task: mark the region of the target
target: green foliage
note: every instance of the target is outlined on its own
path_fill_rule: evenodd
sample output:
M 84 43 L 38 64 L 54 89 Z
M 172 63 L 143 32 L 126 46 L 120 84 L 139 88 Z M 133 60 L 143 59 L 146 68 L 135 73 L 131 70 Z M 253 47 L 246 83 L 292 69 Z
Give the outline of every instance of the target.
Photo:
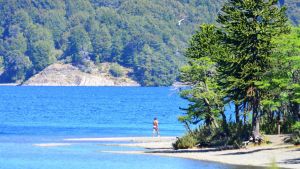
M 276 133 L 277 129 L 278 121 L 280 121 L 281 125 L 281 131 L 285 133 L 291 132 L 291 125 L 296 121 L 294 120 L 299 120 L 299 95 L 300 59 L 300 39 L 299 41 L 300 34 L 299 27 L 295 27 L 291 29 L 291 33 L 280 36 L 273 39 L 273 43 L 277 46 L 274 49 L 274 53 L 271 59 L 272 67 L 263 81 L 265 85 L 260 85 L 261 88 L 265 90 L 264 96 L 262 98 L 261 102 L 265 112 L 262 118 L 262 127 L 266 133 Z
M 25 53 L 27 50 L 27 46 L 26 39 L 23 34 L 18 32 L 19 33 L 15 33 L 15 35 L 10 37 L 5 41 L 4 42 L 3 46 L 4 48 L 3 54 L 4 52 L 4 54 L 12 51 L 20 51 L 21 53 Z
M 5 63 L 5 71 L 2 76 L 2 77 L 5 81 L 14 82 L 20 80 L 24 80 L 26 77 L 27 76 L 25 72 L 26 72 L 31 69 L 32 64 L 29 58 L 30 57 L 25 56 L 21 53 L 18 51 L 12 51 L 14 52 L 9 52 L 6 54 Z
M 24 55 L 25 51 L 27 51 L 27 45 L 26 40 L 23 34 L 19 32 L 19 27 L 15 26 L 17 27 L 14 27 L 14 32 L 10 32 L 11 36 L 3 43 L 3 49 L 2 54 L 3 52 L 4 66 L 4 71 L 1 78 L 1 81 L 5 81 L 12 82 L 19 80 L 23 80 L 27 77 L 26 72 L 30 72 L 29 71 L 31 67 L 31 62 L 29 58 L 29 57 Z
M 148 86 L 170 85 L 174 82 L 178 75 L 178 67 L 186 61 L 182 56 L 184 47 L 188 38 L 196 25 L 201 22 L 212 22 L 216 14 L 217 9 L 219 9 L 221 0 L 216 0 L 212 6 L 204 3 L 158 0 L 149 1 L 145 0 L 129 0 L 125 1 L 117 0 L 111 1 L 103 0 L 99 1 L 91 0 L 44 0 L 40 1 L 0 1 L 0 8 L 1 12 L 0 17 L 0 55 L 7 59 L 6 53 L 12 52 L 14 49 L 6 47 L 3 50 L 4 44 L 8 44 L 11 38 L 19 38 L 24 35 L 24 40 L 21 44 L 28 47 L 24 50 L 20 48 L 22 56 L 29 57 L 32 67 L 31 69 L 24 69 L 23 73 L 29 76 L 38 72 L 57 60 L 61 60 L 65 62 L 71 61 L 75 66 L 84 67 L 87 62 L 92 61 L 96 63 L 103 62 L 114 62 L 133 69 L 133 78 L 137 80 L 143 85 Z M 5 67 L 6 77 L 10 76 L 8 72 L 13 73 L 11 68 Z M 63 51 L 59 57 L 53 55 L 57 51 Z M 182 19 L 185 19 L 179 26 L 178 21 Z M 5 78 L 4 81 L 8 80 L 13 78 Z M 198 13 L 200 10 L 206 12 Z M 11 46 L 17 46 L 17 44 Z
M 208 147 L 223 146 L 232 145 L 236 147 L 240 147 L 242 145 L 242 141 L 247 140 L 251 130 L 251 126 L 249 125 L 240 126 L 237 124 L 233 123 L 229 123 L 227 128 L 228 132 L 223 128 L 212 128 L 205 126 L 201 126 L 197 129 L 192 132 L 194 136 L 199 144 L 199 146 Z
M 56 59 L 52 52 L 54 49 L 54 48 L 53 44 L 49 43 L 49 41 L 38 41 L 34 43 L 32 47 L 32 50 L 30 50 L 30 55 L 32 62 L 34 65 L 35 72 L 36 71 L 40 71 L 44 69 L 47 66 L 55 61 L 56 61 Z
M 292 127 L 292 131 L 295 132 L 299 131 L 297 132 L 299 132 L 300 130 L 300 122 L 296 122 Z
M 87 29 L 91 38 L 92 45 L 93 47 L 93 51 L 94 55 L 92 59 L 96 62 L 107 61 L 111 61 L 111 54 L 112 38 L 109 32 L 107 27 L 104 25 L 99 25 L 99 23 L 94 20 L 91 20 L 88 22 Z
M 63 41 L 65 40 L 63 36 L 67 28 L 67 24 L 68 24 L 65 17 L 66 14 L 65 11 L 56 9 L 58 10 L 51 10 L 47 11 L 45 15 L 41 15 L 41 21 L 46 28 L 51 31 L 55 45 L 57 49 L 65 49 L 65 47 L 63 46 L 65 42 Z
M 274 72 L 276 73 L 277 77 L 274 81 L 277 82 L 277 86 L 279 86 L 282 88 L 288 89 L 286 93 L 286 98 L 299 105 L 300 103 L 300 85 L 299 87 L 300 79 L 300 27 L 293 27 L 290 34 L 279 37 L 274 40 L 274 41 L 277 45 L 276 55 L 274 57 L 274 61 L 278 63 L 278 67 L 274 68 Z M 281 69 L 285 69 L 287 71 L 282 72 Z
M 38 72 L 56 60 L 62 61 L 71 58 L 71 62 L 78 67 L 83 66 L 86 62 L 90 60 L 96 63 L 103 62 L 114 62 L 133 69 L 133 78 L 137 80 L 143 85 L 148 86 L 171 85 L 177 78 L 179 74 L 178 68 L 185 64 L 186 60 L 183 56 L 184 50 L 187 45 L 186 43 L 198 24 L 205 23 L 215 23 L 215 19 L 217 14 L 225 0 L 213 0 L 209 1 L 199 0 L 190 0 L 186 1 L 180 0 L 150 0 L 152 1 L 143 0 L 58 0 L 21 1 L 12 0 L 0 1 L 0 40 L 0 55 L 6 58 L 5 54 L 14 50 L 8 48 L 2 49 L 4 45 L 12 38 L 16 38 L 18 33 L 24 35 L 26 47 L 28 47 L 26 51 L 20 50 L 23 55 L 30 58 L 33 68 L 23 72 L 29 76 Z M 299 16 L 297 12 L 299 9 L 295 0 L 289 0 L 285 3 L 290 7 L 287 12 L 294 24 L 299 22 Z M 57 57 L 46 53 L 56 53 L 56 51 L 62 51 L 61 55 Z M 42 50 L 32 49 L 40 46 L 44 46 Z M 48 42 L 38 42 L 39 44 L 34 43 L 40 40 Z M 40 35 L 46 35 L 43 40 Z M 9 70 L 5 66 L 4 71 Z
M 252 118 L 253 128 L 253 132 L 259 133 L 259 104 L 264 91 L 262 87 L 264 84 L 263 78 L 272 66 L 271 59 L 272 49 L 275 45 L 271 42 L 272 38 L 288 32 L 287 19 L 285 15 L 285 8 L 276 8 L 277 2 L 273 0 L 269 1 L 250 1 L 230 1 L 223 6 L 222 11 L 218 17 L 218 22 L 225 28 L 224 30 L 223 43 L 226 43 L 232 55 L 229 59 L 223 59 L 222 68 L 220 72 L 225 78 L 224 83 L 231 95 L 233 95 L 238 102 L 243 102 L 251 107 L 253 114 Z
M 28 45 L 29 45 L 26 53 L 29 57 L 33 65 L 34 72 L 32 73 L 38 72 L 42 70 L 47 66 L 52 63 L 56 61 L 56 58 L 53 53 L 55 50 L 54 43 L 53 41 L 51 32 L 49 30 L 39 26 L 32 25 L 28 31 L 26 33 L 28 40 L 29 40 Z
M 222 130 L 223 129 L 218 128 L 214 128 L 202 127 L 194 131 L 194 135 L 196 135 L 197 141 L 198 141 L 200 146 L 204 147 L 219 146 L 223 145 L 227 145 L 229 141 L 228 139 Z
M 109 71 L 112 76 L 116 77 L 120 77 L 124 76 L 124 71 L 120 65 L 115 63 L 111 65 Z
M 182 137 L 177 139 L 175 143 L 172 144 L 173 148 L 177 150 L 178 149 L 187 149 L 192 148 L 196 146 L 197 142 L 196 138 L 191 134 L 187 134 Z
M 72 62 L 76 65 L 85 64 L 83 63 L 87 60 L 89 60 L 89 53 L 92 49 L 91 43 L 88 34 L 83 27 L 77 26 L 79 27 L 75 27 L 71 32 L 72 36 L 69 37 L 69 41 L 70 43 L 68 47 L 68 55 L 71 55 L 72 57 Z
M 291 138 L 291 142 L 296 145 L 300 145 L 300 122 L 296 122 L 292 127 L 293 134 Z
M 266 133 L 275 133 L 280 126 L 282 132 L 289 132 L 292 124 L 300 118 L 299 113 L 299 69 L 299 39 L 298 28 L 293 28 L 291 34 L 288 34 L 290 30 L 285 13 L 286 7 L 281 8 L 277 6 L 278 0 L 273 0 L 267 1 L 261 0 L 257 1 L 251 0 L 244 1 L 238 0 L 227 1 L 221 9 L 217 20 L 218 26 L 204 24 L 200 28 L 192 37 L 185 55 L 189 59 L 188 64 L 181 69 L 181 80 L 191 86 L 181 92 L 181 96 L 190 102 L 189 108 L 183 109 L 187 112 L 179 119 L 190 129 L 189 125 L 200 125 L 199 130 L 195 131 L 194 135 L 198 135 L 197 139 L 200 144 L 204 146 L 227 145 L 234 145 L 238 146 L 251 135 L 255 138 L 260 135 L 260 126 Z M 230 105 L 234 105 L 234 112 L 229 114 L 225 114 L 225 109 Z M 236 117 L 234 123 L 231 118 L 227 118 L 228 115 Z
M 216 73 L 216 64 L 215 60 L 223 50 L 218 44 L 218 32 L 215 26 L 211 25 L 202 25 L 199 30 L 192 38 L 190 42 L 190 46 L 186 52 L 186 56 L 190 59 L 189 64 L 181 69 L 181 80 L 191 84 L 192 88 L 188 90 L 183 90 L 180 95 L 191 102 L 186 115 L 188 117 L 190 117 L 185 120 L 189 123 L 195 124 L 203 120 L 206 125 L 209 126 L 214 125 L 214 127 L 218 127 L 217 120 L 219 116 L 224 115 L 223 102 L 224 92 L 220 90 L 219 86 L 215 77 Z

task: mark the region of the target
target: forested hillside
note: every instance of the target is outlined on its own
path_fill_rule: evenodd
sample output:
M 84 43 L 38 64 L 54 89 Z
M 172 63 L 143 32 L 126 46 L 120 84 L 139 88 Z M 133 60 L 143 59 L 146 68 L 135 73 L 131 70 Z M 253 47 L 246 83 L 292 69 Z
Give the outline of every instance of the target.
M 213 23 L 224 0 L 100 0 L 0 0 L 0 65 L 2 73 L 0 82 L 21 82 L 35 74 L 54 62 L 61 61 L 67 63 L 71 63 L 85 71 L 89 63 L 116 62 L 123 66 L 131 68 L 135 71 L 131 76 L 141 84 L 146 86 L 169 85 L 176 80 L 178 69 L 185 61 L 184 52 L 187 42 L 200 23 Z M 279 1 L 292 7 L 288 14 L 294 24 L 298 24 L 300 14 L 299 10 L 300 6 L 298 0 Z

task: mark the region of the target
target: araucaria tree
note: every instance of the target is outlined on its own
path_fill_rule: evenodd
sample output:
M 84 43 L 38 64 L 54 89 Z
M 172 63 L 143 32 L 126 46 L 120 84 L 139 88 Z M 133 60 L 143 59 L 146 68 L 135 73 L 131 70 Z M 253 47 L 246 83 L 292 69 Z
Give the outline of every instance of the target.
M 217 82 L 216 73 L 217 75 L 217 57 L 224 53 L 224 50 L 220 44 L 219 46 L 219 32 L 214 25 L 205 25 L 205 24 L 200 27 L 200 31 L 195 34 L 191 40 L 190 44 L 190 48 L 187 49 L 186 55 L 190 60 L 189 64 L 181 69 L 181 80 L 182 80 L 188 83 L 193 87 L 188 90 L 183 90 L 181 94 L 182 97 L 188 100 L 192 103 L 187 110 L 187 116 L 180 117 L 180 121 L 188 122 L 195 124 L 204 119 L 205 126 L 219 127 L 218 122 L 218 117 L 220 116 L 225 117 L 224 110 L 224 101 L 223 103 L 224 94 Z M 226 122 L 226 118 L 222 119 Z M 224 122 L 224 127 L 227 125 Z
M 218 121 L 222 123 L 221 127 L 228 129 L 228 122 L 224 110 L 227 105 L 235 105 L 234 113 L 235 121 L 230 120 L 229 130 L 239 131 L 242 127 L 248 129 L 249 123 L 252 129 L 252 133 L 255 137 L 259 135 L 260 131 L 260 119 L 262 116 L 270 117 L 268 113 L 274 113 L 273 109 L 268 108 L 271 98 L 275 93 L 270 94 L 270 90 L 275 91 L 271 86 L 274 81 L 272 81 L 279 73 L 274 73 L 278 63 L 284 63 L 273 61 L 279 58 L 283 59 L 287 58 L 286 53 L 277 52 L 279 47 L 283 48 L 284 44 L 278 45 L 278 41 L 273 40 L 283 34 L 287 34 L 290 30 L 285 13 L 286 7 L 278 7 L 278 0 L 229 0 L 222 8 L 217 18 L 218 26 L 209 25 L 203 25 L 200 29 L 193 37 L 187 50 L 186 55 L 190 60 L 189 64 L 182 69 L 182 81 L 190 84 L 191 88 L 182 91 L 183 98 L 187 99 L 191 102 L 186 115 L 179 119 L 186 122 L 195 122 L 190 119 L 208 120 L 201 115 L 208 114 L 212 121 Z M 277 105 L 276 111 L 283 110 L 277 107 L 287 105 L 276 102 L 288 102 L 283 99 L 277 99 L 273 105 Z M 289 98 L 297 97 L 296 92 L 289 92 Z M 287 87 L 281 88 L 279 92 L 283 90 L 291 90 Z M 290 101 L 295 105 L 295 99 Z M 283 70 L 288 74 L 290 70 Z M 300 66 L 294 66 L 295 70 Z M 300 55 L 296 56 L 299 60 Z M 280 93 L 276 96 L 280 97 Z M 207 123 L 200 123 L 200 125 Z
M 288 31 L 287 18 L 285 15 L 285 8 L 277 8 L 278 0 L 230 0 L 221 10 L 217 20 L 222 26 L 225 36 L 223 36 L 223 41 L 227 46 L 232 54 L 230 59 L 226 59 L 227 64 L 221 73 L 226 73 L 227 78 L 225 83 L 228 83 L 229 91 L 239 91 L 240 98 L 245 105 L 249 106 L 252 113 L 252 122 L 253 134 L 259 134 L 259 118 L 261 113 L 260 104 L 260 99 L 265 92 L 259 86 L 264 84 L 262 80 L 272 67 L 271 57 L 274 46 L 272 43 L 272 38 Z

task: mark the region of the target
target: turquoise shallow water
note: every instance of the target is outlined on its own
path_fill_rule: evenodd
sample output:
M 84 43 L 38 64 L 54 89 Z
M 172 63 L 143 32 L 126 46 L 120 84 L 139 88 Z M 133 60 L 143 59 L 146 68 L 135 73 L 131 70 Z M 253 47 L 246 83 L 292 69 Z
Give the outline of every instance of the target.
M 178 123 L 177 118 L 181 113 L 179 107 L 184 107 L 187 103 L 183 100 L 179 98 L 177 93 L 169 88 L 147 88 L 129 87 L 125 88 L 115 87 L 0 87 L 1 96 L 0 111 L 1 115 L 0 124 L 0 133 L 15 135 L 48 135 L 52 134 L 66 136 L 66 135 L 91 136 L 144 136 L 151 135 L 152 119 L 157 116 L 160 121 L 160 128 L 163 135 L 181 135 L 185 129 Z
M 161 135 L 166 136 L 181 136 L 184 132 L 184 127 L 177 121 L 177 117 L 182 113 L 178 107 L 185 107 L 188 103 L 179 97 L 176 91 L 164 87 L 156 88 L 128 87 L 123 88 L 117 87 L 0 87 L 0 169 L 89 169 L 99 169 L 103 168 L 116 169 L 136 169 L 140 168 L 149 169 L 161 168 L 162 169 L 185 169 L 208 168 L 236 168 L 232 166 L 220 164 L 181 159 L 142 155 L 131 155 L 104 153 L 101 151 L 112 150 L 134 150 L 137 148 L 131 148 L 104 146 L 97 143 L 75 143 L 70 146 L 54 147 L 38 147 L 32 145 L 39 143 L 64 142 L 63 138 L 95 137 L 151 136 L 152 128 L 152 118 L 157 117 L 160 122 Z
M 143 155 L 128 155 L 105 153 L 101 153 L 102 150 L 116 150 L 116 147 L 102 147 L 91 143 L 91 144 L 86 143 L 84 144 L 80 144 L 62 147 L 46 147 L 48 148 L 35 147 L 30 144 L 1 144 L 0 148 L 2 149 L 0 160 L 0 169 L 13 169 L 17 168 L 30 169 L 99 169 L 103 168 L 112 169 L 142 169 L 140 168 L 149 169 L 187 169 L 210 168 L 231 168 L 230 166 L 206 162 L 202 162 L 191 160 L 162 157 Z

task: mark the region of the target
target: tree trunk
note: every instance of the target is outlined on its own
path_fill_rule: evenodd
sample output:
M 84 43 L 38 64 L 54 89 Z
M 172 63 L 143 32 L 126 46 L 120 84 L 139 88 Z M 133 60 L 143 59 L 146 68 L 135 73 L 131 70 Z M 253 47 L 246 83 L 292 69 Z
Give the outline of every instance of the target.
M 216 121 L 215 118 L 212 118 L 212 122 L 216 128 L 219 128 L 219 126 Z
M 291 104 L 293 105 L 293 114 L 294 112 L 296 119 L 297 117 L 299 121 L 300 119 L 300 107 L 299 103 L 295 103 Z
M 184 121 L 185 126 L 189 133 L 192 133 L 192 131 L 188 123 L 189 122 Z
M 252 133 L 255 139 L 256 136 L 260 136 L 260 131 L 259 133 L 260 129 L 259 126 L 260 122 L 259 115 L 259 100 L 258 95 L 256 90 L 255 92 L 255 96 L 253 98 L 253 110 L 252 108 L 253 112 L 252 125 Z
M 229 129 L 228 128 L 226 116 L 224 112 L 219 113 L 222 115 L 222 119 L 223 123 L 222 121 L 222 126 L 227 136 L 229 133 Z
M 248 105 L 245 101 L 243 104 L 244 109 L 243 116 L 243 124 L 246 125 L 247 123 L 247 115 L 249 111 L 249 103 Z
M 281 124 L 279 123 L 281 123 L 280 112 L 279 110 L 277 118 L 277 123 L 278 135 L 282 134 L 281 133 L 280 128 L 281 128 Z
M 236 119 L 236 123 L 239 124 L 240 120 L 239 110 L 239 106 L 235 101 L 235 113 Z
M 247 121 L 247 114 L 246 113 L 248 112 L 244 112 L 243 117 L 243 124 L 246 125 Z

